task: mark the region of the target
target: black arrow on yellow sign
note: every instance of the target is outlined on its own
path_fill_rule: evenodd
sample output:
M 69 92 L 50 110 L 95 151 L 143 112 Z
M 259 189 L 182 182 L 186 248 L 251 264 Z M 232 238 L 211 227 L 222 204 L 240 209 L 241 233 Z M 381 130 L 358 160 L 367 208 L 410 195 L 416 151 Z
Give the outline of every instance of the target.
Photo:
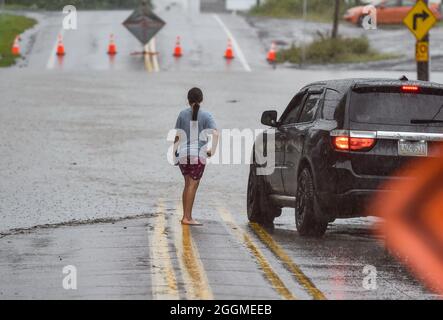
M 413 29 L 416 30 L 417 30 L 417 22 L 420 17 L 423 21 L 423 22 L 427 20 L 430 17 L 428 13 L 424 10 L 423 11 L 423 12 L 419 14 L 415 14 L 413 17 Z

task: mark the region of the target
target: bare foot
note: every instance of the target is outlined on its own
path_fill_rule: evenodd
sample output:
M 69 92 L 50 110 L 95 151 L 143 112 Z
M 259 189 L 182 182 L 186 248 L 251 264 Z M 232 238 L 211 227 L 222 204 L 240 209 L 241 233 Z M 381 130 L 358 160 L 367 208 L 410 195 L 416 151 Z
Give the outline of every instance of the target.
M 193 220 L 184 219 L 181 221 L 182 225 L 197 226 L 202 226 L 204 225 L 200 223 L 192 219 Z

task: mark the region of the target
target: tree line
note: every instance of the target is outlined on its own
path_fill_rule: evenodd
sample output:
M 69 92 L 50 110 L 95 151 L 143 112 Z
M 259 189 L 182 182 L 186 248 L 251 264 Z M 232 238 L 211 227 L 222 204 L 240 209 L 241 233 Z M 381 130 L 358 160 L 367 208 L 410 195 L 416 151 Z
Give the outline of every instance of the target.
M 37 9 L 54 10 L 62 10 L 64 6 L 68 4 L 73 5 L 78 9 L 130 9 L 138 7 L 143 0 L 71 0 L 68 2 L 65 0 L 53 0 L 49 1 L 45 0 L 6 0 L 6 3 L 10 5 L 15 5 Z M 144 0 L 148 3 L 150 3 L 150 0 Z

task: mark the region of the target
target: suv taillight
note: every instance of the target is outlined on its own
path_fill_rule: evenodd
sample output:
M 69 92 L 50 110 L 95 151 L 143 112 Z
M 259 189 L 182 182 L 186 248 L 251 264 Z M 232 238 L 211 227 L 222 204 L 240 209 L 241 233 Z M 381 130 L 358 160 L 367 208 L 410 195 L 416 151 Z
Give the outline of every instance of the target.
M 374 147 L 376 143 L 376 132 L 362 131 L 335 130 L 331 132 L 332 141 L 334 148 L 338 151 L 368 151 Z

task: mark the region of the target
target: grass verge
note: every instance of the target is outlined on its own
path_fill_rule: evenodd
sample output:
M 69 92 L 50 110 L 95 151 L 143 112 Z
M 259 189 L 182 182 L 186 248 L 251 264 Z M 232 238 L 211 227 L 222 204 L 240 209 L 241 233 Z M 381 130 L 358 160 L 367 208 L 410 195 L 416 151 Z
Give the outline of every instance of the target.
M 344 63 L 354 63 L 386 60 L 400 57 L 399 56 L 390 54 L 383 54 L 371 49 L 369 41 L 366 37 L 354 38 L 345 38 L 341 37 L 334 39 L 327 37 L 321 37 L 304 47 L 299 47 L 294 45 L 288 49 L 280 50 L 277 55 L 278 62 L 288 62 L 296 64 L 303 62 L 303 48 L 305 53 L 305 59 L 304 63 L 313 64 Z
M 9 14 L 0 15 L 0 67 L 5 67 L 10 66 L 14 64 L 17 57 L 12 56 L 11 50 L 14 40 L 17 35 L 22 34 L 26 30 L 33 27 L 36 23 L 36 20 L 22 16 L 11 15 Z
M 260 5 L 253 8 L 250 12 L 250 14 L 258 16 L 263 16 L 277 18 L 297 18 L 299 19 L 303 17 L 303 0 L 268 0 Z M 307 10 L 307 19 L 311 21 L 320 22 L 332 22 L 334 11 L 334 6 L 331 5 L 332 1 L 316 0 L 309 0 Z M 341 4 L 341 16 L 352 5 Z

